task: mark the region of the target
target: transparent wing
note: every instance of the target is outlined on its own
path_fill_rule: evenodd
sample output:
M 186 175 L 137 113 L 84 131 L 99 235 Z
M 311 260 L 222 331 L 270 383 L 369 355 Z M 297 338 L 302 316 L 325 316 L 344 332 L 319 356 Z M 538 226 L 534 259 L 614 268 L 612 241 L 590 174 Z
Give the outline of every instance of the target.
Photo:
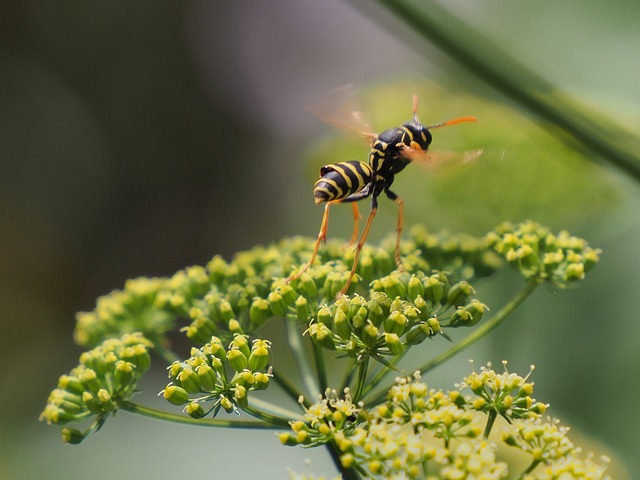
M 378 137 L 371 125 L 368 116 L 361 107 L 361 100 L 354 85 L 348 84 L 320 94 L 307 96 L 305 100 L 305 104 L 308 110 L 316 117 L 325 123 L 331 126 L 345 131 L 352 134 L 367 138 L 370 141 Z
M 444 166 L 451 167 L 466 165 L 473 163 L 479 160 L 484 153 L 484 149 L 480 148 L 475 150 L 459 151 L 435 150 L 430 150 L 426 152 L 420 150 L 416 150 L 406 146 L 402 151 L 403 156 L 415 163 L 428 167 L 443 168 Z

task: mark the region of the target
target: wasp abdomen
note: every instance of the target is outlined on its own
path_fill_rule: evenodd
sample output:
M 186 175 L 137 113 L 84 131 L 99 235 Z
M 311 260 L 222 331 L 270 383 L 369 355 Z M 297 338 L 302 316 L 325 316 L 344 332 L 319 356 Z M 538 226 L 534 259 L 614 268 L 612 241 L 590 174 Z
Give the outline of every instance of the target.
M 352 160 L 324 166 L 320 169 L 321 178 L 314 184 L 314 196 L 316 204 L 345 198 L 361 190 L 372 181 L 372 168 L 367 164 L 356 160 Z

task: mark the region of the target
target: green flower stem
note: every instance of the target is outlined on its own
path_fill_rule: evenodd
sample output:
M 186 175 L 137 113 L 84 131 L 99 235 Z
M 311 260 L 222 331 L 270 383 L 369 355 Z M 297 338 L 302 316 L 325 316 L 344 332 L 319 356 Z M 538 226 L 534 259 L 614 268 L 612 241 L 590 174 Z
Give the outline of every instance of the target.
M 580 143 L 583 148 L 600 156 L 624 171 L 636 180 L 640 182 L 640 158 L 637 147 L 638 139 L 612 122 L 600 118 L 572 99 L 568 99 L 549 82 L 508 53 L 485 35 L 471 27 L 434 0 L 378 0 L 379 4 L 390 11 L 393 15 L 402 20 L 418 34 L 436 45 L 462 65 L 505 95 L 531 111 L 546 123 L 557 126 Z M 367 2 L 351 1 L 353 5 L 360 6 L 363 13 L 369 13 L 365 6 Z M 402 30 L 390 29 L 394 34 Z
M 522 474 L 517 477 L 517 480 L 521 480 L 535 469 L 541 461 L 542 460 L 534 460 L 529 466 Z
M 263 421 L 235 421 L 215 419 L 195 419 L 188 416 L 175 414 L 158 410 L 144 406 L 129 401 L 125 401 L 120 404 L 120 409 L 133 413 L 156 419 L 178 423 L 200 426 L 231 428 L 258 429 L 287 429 L 291 427 L 288 424 L 284 425 L 278 422 L 273 424 L 267 423 Z
M 295 358 L 296 363 L 299 369 L 308 394 L 308 398 L 316 399 L 321 392 L 320 386 L 315 382 L 316 378 L 310 366 L 302 344 L 298 329 L 297 320 L 292 318 L 286 318 L 285 323 L 288 339 L 289 346 Z
M 519 292 L 492 318 L 448 350 L 420 367 L 419 370 L 423 374 L 431 370 L 484 337 L 501 323 L 530 295 L 541 282 L 538 278 L 534 278 L 527 283 L 523 289 Z
M 488 415 L 487 423 L 485 429 L 484 433 L 484 437 L 488 439 L 489 436 L 492 428 L 497 417 L 497 413 L 495 410 L 491 410 Z
M 365 356 L 359 363 L 357 368 L 358 368 L 356 383 L 354 392 L 352 398 L 353 403 L 357 403 L 362 396 L 365 385 L 366 378 L 369 364 L 369 357 Z
M 304 417 L 300 413 L 294 412 L 282 407 L 275 405 L 270 402 L 257 398 L 255 398 L 255 395 L 250 395 L 249 400 L 250 404 L 258 408 L 262 411 L 275 414 L 280 416 L 289 420 L 304 420 Z
M 313 354 L 317 372 L 319 385 L 322 393 L 328 388 L 328 381 L 325 360 L 322 348 L 318 344 L 313 343 Z
M 363 391 L 363 397 L 367 395 L 370 391 L 382 382 L 386 376 L 393 372 L 398 372 L 386 365 L 382 365 L 376 373 L 366 385 Z M 394 368 L 400 361 L 404 356 L 408 350 L 407 348 L 406 350 L 397 356 L 392 358 L 389 362 L 389 365 Z
M 248 405 L 242 409 L 249 414 L 267 423 L 277 427 L 286 429 L 290 428 L 290 418 L 281 417 L 277 415 L 271 414 Z
M 474 331 L 455 345 L 438 356 L 423 365 L 417 369 L 423 374 L 433 369 L 461 351 L 467 348 L 484 337 L 506 319 L 536 288 L 542 281 L 537 278 L 533 278 L 492 318 Z M 369 403 L 374 405 L 384 401 L 389 387 L 386 387 L 372 399 Z

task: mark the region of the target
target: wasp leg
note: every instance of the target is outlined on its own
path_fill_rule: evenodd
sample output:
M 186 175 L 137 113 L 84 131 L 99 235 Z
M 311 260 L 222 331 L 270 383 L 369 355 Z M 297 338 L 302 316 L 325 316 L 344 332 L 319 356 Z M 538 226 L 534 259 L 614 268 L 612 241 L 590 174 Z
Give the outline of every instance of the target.
M 314 248 L 312 255 L 308 263 L 301 269 L 296 273 L 289 276 L 286 281 L 288 283 L 299 278 L 305 271 L 309 269 L 314 262 L 318 252 L 321 243 L 326 242 L 327 233 L 328 229 L 329 215 L 329 210 L 330 206 L 334 203 L 340 203 L 335 201 L 326 203 L 320 229 Z
M 399 271 L 403 271 L 404 269 L 401 262 L 400 253 L 400 244 L 404 221 L 404 201 L 393 192 L 387 189 L 386 188 L 385 192 L 388 198 L 394 201 L 398 206 L 397 232 L 396 244 L 395 251 L 395 259 L 396 265 Z
M 377 199 L 374 195 L 372 199 L 372 208 L 367 220 L 364 228 L 356 247 L 352 268 L 345 286 L 338 292 L 337 297 L 339 297 L 346 294 L 351 284 L 356 271 L 361 251 L 366 241 L 374 218 L 377 212 Z
M 352 208 L 354 220 L 354 228 L 351 239 L 349 240 L 349 244 L 355 244 L 358 238 L 359 228 L 359 221 L 361 217 L 357 203 L 353 202 L 352 203 Z

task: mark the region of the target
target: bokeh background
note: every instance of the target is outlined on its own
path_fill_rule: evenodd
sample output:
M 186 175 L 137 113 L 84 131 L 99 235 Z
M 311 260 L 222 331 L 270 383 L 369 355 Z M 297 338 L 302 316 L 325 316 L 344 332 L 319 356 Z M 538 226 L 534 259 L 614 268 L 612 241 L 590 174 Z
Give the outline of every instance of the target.
M 579 289 L 560 292 L 538 291 L 500 330 L 426 379 L 434 386 L 450 387 L 469 370 L 468 357 L 479 363 L 509 359 L 511 370 L 525 372 L 535 362 L 536 398 L 552 404 L 551 414 L 570 424 L 586 448 L 613 455 L 617 478 L 639 478 L 640 417 L 636 405 L 640 387 L 640 272 L 640 184 L 576 146 L 574 142 L 417 35 L 373 1 L 306 0 L 93 2 L 26 0 L 5 6 L 0 22 L 0 359 L 5 371 L 0 404 L 0 478 L 20 480 L 38 478 L 176 478 L 188 471 L 205 478 L 239 477 L 285 478 L 288 466 L 298 471 L 334 474 L 325 452 L 282 448 L 271 432 L 222 431 L 164 424 L 122 413 L 79 447 L 63 446 L 57 430 L 36 420 L 58 376 L 76 365 L 80 349 L 72 343 L 75 311 L 92 309 L 96 297 L 121 286 L 128 277 L 171 274 L 184 267 L 294 234 L 316 236 L 322 210 L 313 205 L 310 190 L 320 165 L 350 158 L 365 159 L 367 146 L 336 132 L 310 113 L 310 100 L 337 87 L 352 83 L 378 131 L 409 119 L 411 94 L 421 95 L 421 119 L 428 124 L 464 115 L 475 115 L 482 121 L 436 131 L 436 146 L 453 150 L 484 148 L 482 159 L 457 171 L 429 172 L 416 169 L 397 178 L 394 190 L 406 199 L 406 223 L 482 234 L 501 221 L 529 219 L 579 234 L 604 251 L 601 262 Z M 553 84 L 563 97 L 636 135 L 640 135 L 640 3 L 630 0 L 579 0 L 551 1 L 463 0 L 443 3 L 459 18 Z M 371 236 L 379 239 L 394 228 L 396 208 L 384 199 Z M 513 277 L 496 278 L 486 303 L 499 305 L 513 292 Z M 334 209 L 330 235 L 346 237 L 350 232 L 350 209 Z M 160 370 L 143 382 L 143 398 L 152 403 L 165 380 Z

